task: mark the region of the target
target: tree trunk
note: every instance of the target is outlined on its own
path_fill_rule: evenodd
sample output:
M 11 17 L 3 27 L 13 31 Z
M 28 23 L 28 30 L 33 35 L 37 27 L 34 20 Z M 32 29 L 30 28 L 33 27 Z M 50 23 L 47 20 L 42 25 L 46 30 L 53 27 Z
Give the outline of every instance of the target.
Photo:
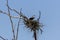
M 37 40 L 37 38 L 36 29 L 34 32 L 34 39 Z

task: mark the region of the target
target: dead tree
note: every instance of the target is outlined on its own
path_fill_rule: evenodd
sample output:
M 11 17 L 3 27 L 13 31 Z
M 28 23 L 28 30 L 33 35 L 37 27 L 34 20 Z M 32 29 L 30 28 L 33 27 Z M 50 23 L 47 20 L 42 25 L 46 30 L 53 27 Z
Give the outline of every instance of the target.
M 31 18 L 29 18 L 24 15 L 23 14 L 20 8 L 20 12 L 18 12 L 16 9 L 12 9 L 12 8 L 10 8 L 10 6 L 8 5 L 8 0 L 7 0 L 6 4 L 8 12 L 4 12 L 4 11 L 0 10 L 0 12 L 2 14 L 8 15 L 9 18 L 10 19 L 11 27 L 12 28 L 12 33 L 13 35 L 12 36 L 13 36 L 12 40 L 18 40 L 19 25 L 20 26 L 20 19 L 22 19 L 23 20 L 23 22 L 26 27 L 26 28 L 29 28 L 30 30 L 33 31 L 33 35 L 35 40 L 37 40 L 37 31 L 39 31 L 40 28 L 41 34 L 43 30 L 41 29 L 43 27 L 43 25 L 42 26 L 39 20 L 40 20 L 40 17 L 41 17 L 41 12 L 39 11 L 39 17 L 37 18 L 37 20 L 34 19 L 35 17 L 31 17 Z M 12 19 L 15 18 L 15 19 L 19 19 L 18 23 L 17 28 L 16 28 L 17 30 L 15 31 L 14 27 L 15 27 L 13 23 Z M 11 14 L 10 11 L 13 11 L 18 14 L 18 16 L 13 16 Z M 2 37 L 2 36 L 0 36 L 1 39 L 6 40 L 5 38 Z M 16 32 L 16 31 L 18 31 Z M 8 40 L 8 39 L 7 40 Z

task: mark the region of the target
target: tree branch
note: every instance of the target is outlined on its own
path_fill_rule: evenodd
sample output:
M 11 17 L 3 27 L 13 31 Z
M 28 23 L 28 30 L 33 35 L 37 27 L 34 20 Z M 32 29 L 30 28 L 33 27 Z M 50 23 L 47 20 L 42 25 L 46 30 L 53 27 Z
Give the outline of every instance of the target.
M 6 40 L 6 39 L 1 36 L 0 37 L 1 39 Z
M 16 39 L 17 40 L 18 40 L 18 35 L 19 29 L 20 21 L 20 17 L 18 23 L 17 28 Z M 21 18 L 21 8 L 20 11 L 19 15 Z
M 7 0 L 7 4 L 8 12 L 11 24 L 13 35 L 13 40 L 15 40 L 15 34 L 13 22 L 11 18 L 10 13 L 8 2 L 8 0 Z
M 0 9 L 0 13 L 4 14 L 8 16 L 11 16 L 11 18 L 21 18 L 18 16 L 12 16 L 1 10 Z
M 18 34 L 19 30 L 20 18 L 19 19 L 17 27 L 16 39 L 17 40 L 18 40 Z
M 34 39 L 37 40 L 37 38 L 36 29 L 34 32 Z
M 9 7 L 10 10 L 16 12 L 19 16 L 19 12 L 16 10 Z
M 41 17 L 41 11 L 39 11 L 39 18 L 37 20 L 39 21 Z

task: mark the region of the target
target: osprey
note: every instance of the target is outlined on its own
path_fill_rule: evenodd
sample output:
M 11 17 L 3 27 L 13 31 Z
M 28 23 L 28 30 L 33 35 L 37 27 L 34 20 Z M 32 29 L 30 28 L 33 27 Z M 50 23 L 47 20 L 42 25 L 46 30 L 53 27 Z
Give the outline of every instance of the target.
M 29 20 L 33 20 L 35 17 L 34 18 L 33 16 L 29 18 Z

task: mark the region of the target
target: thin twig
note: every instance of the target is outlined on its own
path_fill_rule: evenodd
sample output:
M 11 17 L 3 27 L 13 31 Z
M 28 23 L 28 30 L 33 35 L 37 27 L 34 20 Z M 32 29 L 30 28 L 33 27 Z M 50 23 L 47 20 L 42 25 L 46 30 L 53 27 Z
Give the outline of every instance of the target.
M 41 11 L 39 11 L 39 18 L 37 20 L 39 21 L 41 17 Z
M 1 10 L 0 9 L 0 13 L 2 13 L 8 15 L 7 13 Z
M 15 12 L 20 16 L 26 19 L 29 19 L 24 15 L 23 14 L 20 10 L 20 13 L 16 10 L 9 7 L 9 9 Z M 23 8 L 19 9 L 22 10 L 22 9 Z
M 9 9 L 15 12 L 19 15 L 19 12 L 16 10 L 9 7 Z
M 17 28 L 16 39 L 17 40 L 18 40 L 18 35 L 19 29 L 20 21 L 20 17 L 18 23 Z M 21 17 L 21 10 L 20 8 L 20 12 L 19 16 Z
M 15 33 L 14 29 L 13 22 L 11 18 L 11 16 L 9 16 L 10 20 L 12 29 L 13 35 L 13 40 L 15 40 Z M 10 12 L 8 4 L 8 0 L 7 1 L 7 6 L 9 15 L 10 15 Z
M 6 40 L 6 39 L 1 36 L 0 37 L 1 39 Z
M 18 40 L 18 34 L 19 30 L 20 18 L 19 19 L 17 28 L 16 39 L 17 40 Z
M 12 16 L 1 10 L 0 9 L 0 13 L 4 14 L 8 16 L 11 16 L 11 18 L 19 18 L 19 16 Z

